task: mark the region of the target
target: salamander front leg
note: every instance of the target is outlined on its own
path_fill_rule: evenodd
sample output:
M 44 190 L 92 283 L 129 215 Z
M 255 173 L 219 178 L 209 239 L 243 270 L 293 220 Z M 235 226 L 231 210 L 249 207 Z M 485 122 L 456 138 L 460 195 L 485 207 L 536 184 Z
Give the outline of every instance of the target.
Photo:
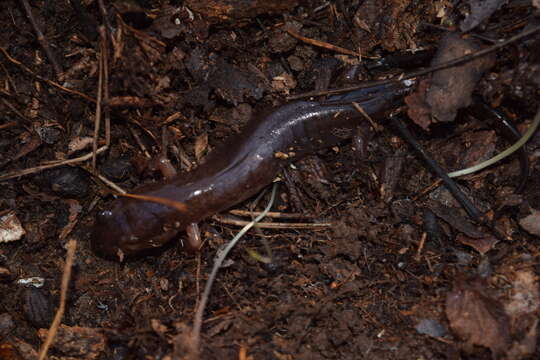
M 201 235 L 200 230 L 197 223 L 192 223 L 188 225 L 186 229 L 187 239 L 186 245 L 185 245 L 187 249 L 195 251 L 199 251 L 202 245 L 202 239 Z

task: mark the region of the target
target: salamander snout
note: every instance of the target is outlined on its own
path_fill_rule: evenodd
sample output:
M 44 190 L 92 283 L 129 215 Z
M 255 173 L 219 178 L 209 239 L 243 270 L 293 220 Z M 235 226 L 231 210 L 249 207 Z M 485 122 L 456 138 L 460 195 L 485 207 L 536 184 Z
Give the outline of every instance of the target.
M 91 237 L 91 245 L 93 250 L 99 255 L 105 258 L 122 261 L 127 258 L 132 257 L 146 250 L 160 247 L 167 242 L 179 232 L 183 227 L 166 226 L 161 218 L 155 215 L 160 212 L 155 208 L 162 205 L 151 203 L 146 203 L 146 206 L 141 206 L 143 203 L 138 200 L 133 201 L 131 200 L 121 199 L 111 206 L 110 210 L 101 211 L 97 214 Z
M 123 214 L 111 211 L 112 210 L 106 210 L 98 213 L 95 222 L 91 236 L 91 246 L 94 251 L 101 256 L 111 259 L 122 260 L 124 255 L 120 248 L 126 235 L 125 228 L 127 226 Z

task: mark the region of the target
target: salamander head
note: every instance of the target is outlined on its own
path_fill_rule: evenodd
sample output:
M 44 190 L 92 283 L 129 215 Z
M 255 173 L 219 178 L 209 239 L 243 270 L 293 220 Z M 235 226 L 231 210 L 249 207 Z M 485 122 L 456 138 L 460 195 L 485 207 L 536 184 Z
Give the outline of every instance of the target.
M 91 245 L 93 250 L 100 256 L 121 261 L 128 257 L 131 257 L 145 250 L 155 248 L 161 246 L 170 240 L 178 233 L 178 229 L 163 229 L 162 220 L 157 218 L 152 210 L 153 205 L 142 207 L 139 201 L 134 202 L 130 200 L 120 199 L 115 202 L 111 210 L 100 211 L 97 215 L 93 230 L 91 236 Z

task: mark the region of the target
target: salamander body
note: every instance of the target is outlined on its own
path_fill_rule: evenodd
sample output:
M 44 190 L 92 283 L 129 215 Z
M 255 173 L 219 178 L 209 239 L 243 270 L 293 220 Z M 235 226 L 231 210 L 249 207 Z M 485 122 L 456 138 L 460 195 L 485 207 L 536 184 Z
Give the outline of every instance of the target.
M 119 198 L 112 203 L 109 209 L 98 213 L 91 238 L 93 250 L 104 256 L 115 258 L 134 255 L 144 250 L 161 246 L 173 238 L 190 224 L 198 222 L 214 214 L 227 209 L 251 197 L 272 182 L 282 166 L 321 149 L 335 145 L 353 136 L 356 127 L 365 121 L 364 116 L 350 104 L 356 101 L 373 120 L 381 119 L 402 102 L 404 95 L 410 91 L 410 82 L 401 82 L 355 90 L 348 93 L 332 96 L 326 102 L 308 101 L 298 101 L 285 104 L 262 116 L 252 118 L 241 132 L 228 138 L 209 155 L 204 163 L 191 172 L 181 174 L 167 181 L 141 186 L 132 193 L 182 202 L 187 210 L 180 211 L 158 203 L 127 198 Z

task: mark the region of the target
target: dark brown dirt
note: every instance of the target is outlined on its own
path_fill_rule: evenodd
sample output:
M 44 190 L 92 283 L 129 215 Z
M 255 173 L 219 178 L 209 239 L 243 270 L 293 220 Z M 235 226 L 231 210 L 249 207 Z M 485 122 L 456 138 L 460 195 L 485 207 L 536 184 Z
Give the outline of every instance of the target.
M 226 266 L 220 271 L 206 310 L 201 342 L 201 359 L 486 359 L 495 355 L 516 359 L 540 357 L 536 328 L 539 300 L 537 280 L 540 251 L 537 238 L 519 227 L 519 220 L 540 207 L 539 135 L 528 144 L 531 176 L 524 194 L 512 194 L 521 176 L 516 156 L 458 183 L 479 209 L 496 218 L 506 241 L 478 243 L 474 230 L 490 235 L 488 228 L 459 222 L 470 221 L 443 187 L 420 195 L 436 179 L 389 126 L 385 126 L 373 135 L 364 152 L 355 151 L 350 141 L 314 155 L 287 171 L 287 186 L 281 185 L 273 211 L 309 214 L 308 222 L 331 222 L 332 226 L 323 230 L 266 229 L 249 232 L 232 253 Z M 312 91 L 320 84 L 321 59 L 340 59 L 349 65 L 358 58 L 307 44 L 288 35 L 283 29 L 375 58 L 405 53 L 407 49 L 436 48 L 444 32 L 421 24 L 458 24 L 463 18 L 469 2 L 393 0 L 339 1 L 320 8 L 324 1 L 309 0 L 287 7 L 249 8 L 249 2 L 241 1 L 242 9 L 225 15 L 212 8 L 212 19 L 183 7 L 180 1 L 143 1 L 105 5 L 116 45 L 108 44 L 111 148 L 97 158 L 97 172 L 126 190 L 161 178 L 150 159 L 161 155 L 166 133 L 168 157 L 176 168 L 186 172 L 231 133 L 238 131 L 252 115 L 286 102 L 286 95 Z M 183 359 L 183 341 L 218 248 L 234 236 L 239 228 L 209 219 L 200 225 L 205 243 L 200 253 L 185 253 L 177 240 L 153 254 L 123 263 L 104 260 L 92 253 L 89 242 L 94 215 L 112 201 L 111 190 L 92 173 L 90 160 L 0 182 L 0 217 L 13 212 L 27 233 L 20 240 L 0 243 L 0 359 L 34 359 L 42 341 L 58 304 L 67 240 L 76 239 L 78 246 L 59 342 L 49 351 L 59 359 Z M 0 176 L 40 165 L 48 161 L 76 157 L 90 152 L 97 106 L 86 98 L 61 90 L 42 79 L 48 79 L 97 99 L 99 38 L 96 26 L 104 22 L 96 1 L 82 1 L 77 11 L 66 1 L 31 1 L 33 13 L 66 77 L 59 81 L 18 1 L 6 0 L 0 10 L 3 27 L 0 45 L 6 52 L 0 55 Z M 474 89 L 483 100 L 501 109 L 525 130 L 538 107 L 538 37 L 499 50 L 494 66 Z M 484 121 L 458 113 L 456 120 L 425 131 L 415 128 L 415 134 L 443 167 L 454 170 L 489 157 L 507 147 L 509 141 Z M 534 23 L 533 5 L 526 1 L 504 6 L 473 31 L 485 38 L 508 38 Z M 361 71 L 361 80 L 399 73 L 409 64 Z M 489 339 L 475 340 L 485 323 L 499 326 L 485 337 L 505 335 L 505 348 Z M 273 253 L 269 265 L 255 260 L 248 250 L 265 254 L 265 240 Z M 44 287 L 30 289 L 19 282 L 30 277 L 44 278 Z M 446 304 L 450 296 L 462 296 L 466 290 L 473 294 L 462 302 L 453 298 L 450 314 Z M 485 320 L 472 326 L 461 310 L 476 314 Z M 252 200 L 236 208 L 248 210 Z M 441 220 L 446 209 L 453 219 Z M 263 209 L 267 194 L 256 207 Z

